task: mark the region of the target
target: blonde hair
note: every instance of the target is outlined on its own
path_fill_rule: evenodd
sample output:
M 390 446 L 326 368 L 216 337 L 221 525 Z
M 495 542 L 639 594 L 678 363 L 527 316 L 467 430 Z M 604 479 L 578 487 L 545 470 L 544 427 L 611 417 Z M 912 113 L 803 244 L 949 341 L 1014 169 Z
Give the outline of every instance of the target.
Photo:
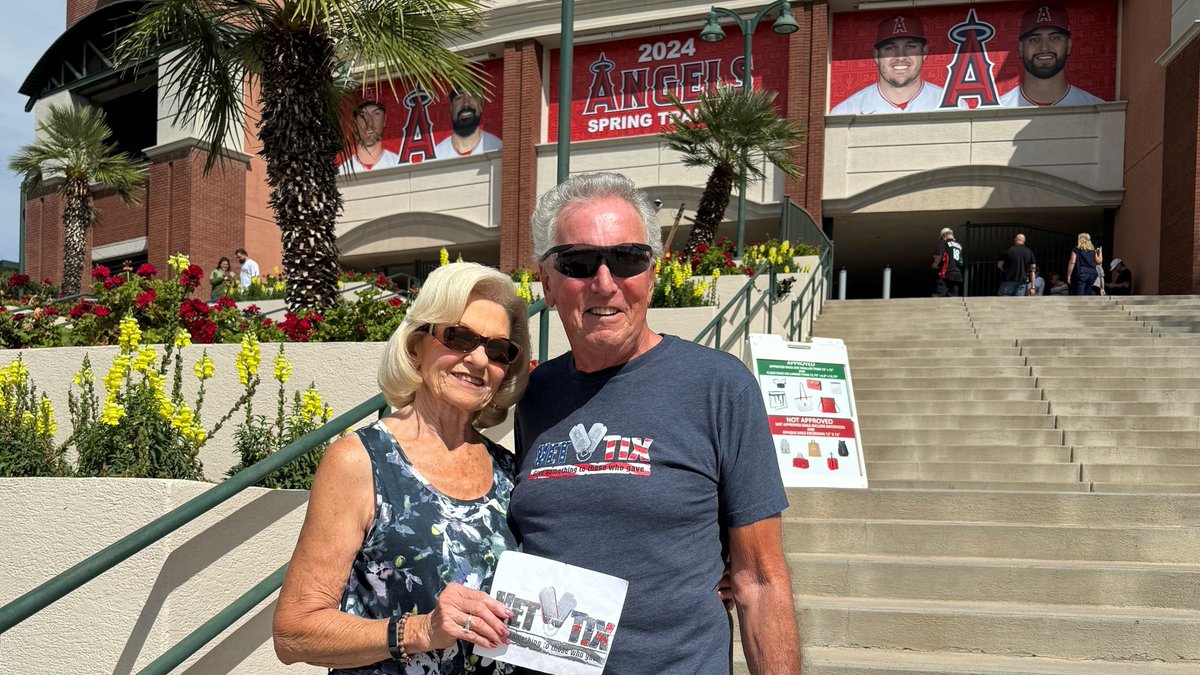
M 424 387 L 424 381 L 414 362 L 414 347 L 421 334 L 417 331 L 425 325 L 455 323 L 461 318 L 470 300 L 480 298 L 495 302 L 504 308 L 510 323 L 509 338 L 521 348 L 521 354 L 509 366 L 505 376 L 492 400 L 472 417 L 472 425 L 480 429 L 494 426 L 506 420 L 509 408 L 517 402 L 525 390 L 528 379 L 530 346 L 526 303 L 516 295 L 513 283 L 509 276 L 491 268 L 474 263 L 462 262 L 442 266 L 433 271 L 406 312 L 405 318 L 389 339 L 379 366 L 377 378 L 379 387 L 390 405 L 397 410 L 410 405 L 418 392 Z
M 1080 233 L 1077 238 L 1077 248 L 1086 251 L 1091 251 L 1094 249 L 1089 233 Z

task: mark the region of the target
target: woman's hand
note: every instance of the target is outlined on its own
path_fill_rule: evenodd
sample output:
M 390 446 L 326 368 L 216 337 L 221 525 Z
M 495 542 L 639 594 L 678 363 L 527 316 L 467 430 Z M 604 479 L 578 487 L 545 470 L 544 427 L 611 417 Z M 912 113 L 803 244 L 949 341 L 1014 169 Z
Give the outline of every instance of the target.
M 431 648 L 442 649 L 452 646 L 456 640 L 463 640 L 484 647 L 493 648 L 501 644 L 508 644 L 509 632 L 505 624 L 514 615 L 504 604 L 479 591 L 467 588 L 457 583 L 451 583 L 439 595 L 437 607 L 429 615 L 428 639 Z

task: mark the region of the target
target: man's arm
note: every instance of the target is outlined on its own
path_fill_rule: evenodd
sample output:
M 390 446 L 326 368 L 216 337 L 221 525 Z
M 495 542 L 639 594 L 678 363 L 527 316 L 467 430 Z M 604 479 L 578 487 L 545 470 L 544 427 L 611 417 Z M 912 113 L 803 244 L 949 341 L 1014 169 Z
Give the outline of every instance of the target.
M 790 576 L 782 546 L 781 517 L 777 514 L 747 526 L 729 528 L 730 566 L 733 596 L 738 612 L 743 649 L 746 656 L 750 672 L 755 675 L 799 675 L 801 671 L 800 643 L 793 602 Z

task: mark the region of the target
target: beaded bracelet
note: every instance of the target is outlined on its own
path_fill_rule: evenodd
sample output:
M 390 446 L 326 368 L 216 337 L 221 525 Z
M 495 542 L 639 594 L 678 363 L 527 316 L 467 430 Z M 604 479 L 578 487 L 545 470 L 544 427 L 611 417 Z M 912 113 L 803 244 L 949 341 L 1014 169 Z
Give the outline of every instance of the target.
M 400 615 L 390 617 L 388 625 L 388 647 L 390 656 L 395 660 L 403 663 L 407 663 L 411 657 L 406 652 L 403 645 L 404 632 L 408 615 L 409 614 L 405 613 Z

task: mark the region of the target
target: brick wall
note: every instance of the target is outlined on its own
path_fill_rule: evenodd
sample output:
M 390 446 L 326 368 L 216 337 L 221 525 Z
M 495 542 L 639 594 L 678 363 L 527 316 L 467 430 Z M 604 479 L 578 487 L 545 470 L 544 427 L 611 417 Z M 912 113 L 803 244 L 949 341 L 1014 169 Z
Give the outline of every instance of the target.
M 50 278 L 55 284 L 61 283 L 63 264 L 63 240 L 62 215 L 64 204 L 63 198 L 54 192 L 49 194 L 31 195 L 26 201 L 26 235 L 24 256 L 27 274 L 36 279 Z
M 808 210 L 817 222 L 821 223 L 821 207 L 824 157 L 824 131 L 828 37 L 828 7 L 823 1 L 793 8 L 793 14 L 800 28 L 789 39 L 788 96 L 786 116 L 802 125 L 806 130 L 807 140 L 793 152 L 796 160 L 800 165 L 803 175 L 798 179 L 786 178 L 784 193 Z
M 536 146 L 541 140 L 541 106 L 542 98 L 541 49 L 539 44 L 532 40 L 504 44 L 504 117 L 502 129 L 500 219 L 500 268 L 505 271 L 533 264 L 530 220 L 537 197 L 537 165 Z
M 1159 291 L 1165 294 L 1200 294 L 1200 221 L 1200 175 L 1197 170 L 1200 165 L 1200 38 L 1194 40 L 1168 64 L 1166 76 L 1167 83 L 1164 110 L 1164 137 L 1163 162 Z
M 151 264 L 163 269 L 169 256 L 179 252 L 187 253 L 193 262 L 209 273 L 221 255 L 232 259 L 235 248 L 246 246 L 246 182 L 247 164 L 236 161 L 219 162 L 207 176 L 203 172 L 208 153 L 198 148 L 186 148 L 156 158 L 150 170 L 148 209 L 148 251 Z
M 109 3 L 105 0 L 67 0 L 66 13 L 66 27 L 70 27 L 99 7 Z

